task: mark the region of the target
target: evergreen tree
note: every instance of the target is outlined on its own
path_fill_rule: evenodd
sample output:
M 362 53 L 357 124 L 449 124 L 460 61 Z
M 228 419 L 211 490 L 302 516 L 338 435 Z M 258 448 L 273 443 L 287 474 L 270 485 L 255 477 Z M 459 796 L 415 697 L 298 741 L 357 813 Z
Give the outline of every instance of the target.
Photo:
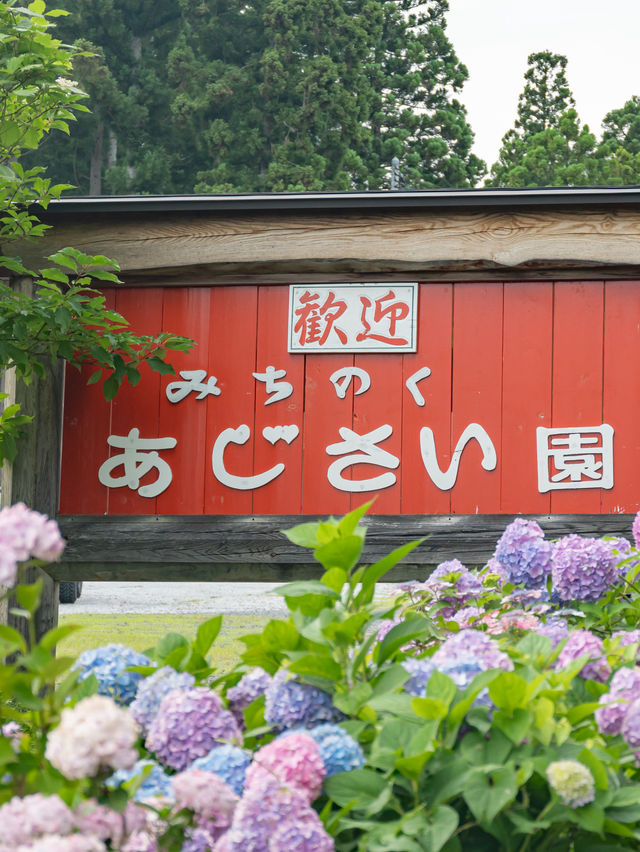
M 588 126 L 581 126 L 566 76 L 567 57 L 545 51 L 528 56 L 529 67 L 525 75 L 525 87 L 519 98 L 518 115 L 514 126 L 503 138 L 498 162 L 493 166 L 487 185 L 508 187 L 585 185 L 592 182 L 596 157 L 596 141 Z
M 74 72 L 80 84 L 91 97 L 91 114 L 82 117 L 67 140 L 51 137 L 38 155 L 55 178 L 74 184 L 82 194 L 157 192 L 172 192 L 175 188 L 172 177 L 177 151 L 172 149 L 172 135 L 168 130 L 170 114 L 169 105 L 173 95 L 166 73 L 167 58 L 173 34 L 180 19 L 180 11 L 174 0 L 60 0 L 60 6 L 71 13 L 60 21 L 60 37 L 86 51 L 74 61 Z
M 603 121 L 603 132 L 602 139 L 597 151 L 595 168 L 593 172 L 593 182 L 602 185 L 640 185 L 640 97 L 634 96 L 619 109 L 613 110 L 606 115 Z
M 373 143 L 368 160 L 369 173 L 376 188 L 387 184 L 386 166 L 395 155 L 401 160 L 402 185 L 406 188 L 473 187 L 486 171 L 484 162 L 470 152 L 474 136 L 468 123 L 464 106 L 454 97 L 468 77 L 468 70 L 459 60 L 446 34 L 446 13 L 449 8 L 447 0 L 401 0 L 383 4 L 384 30 L 371 63 L 377 102 L 372 115 Z
M 52 175 L 77 186 L 82 193 L 228 192 L 375 189 L 388 186 L 390 159 L 400 157 L 405 187 L 472 186 L 483 173 L 485 165 L 470 152 L 473 137 L 463 106 L 454 98 L 468 75 L 445 34 L 446 0 L 137 0 L 60 0 L 72 14 L 63 25 L 63 36 L 95 54 L 77 60 L 74 72 L 91 97 L 93 114 L 83 117 L 69 139 L 49 146 L 48 161 Z

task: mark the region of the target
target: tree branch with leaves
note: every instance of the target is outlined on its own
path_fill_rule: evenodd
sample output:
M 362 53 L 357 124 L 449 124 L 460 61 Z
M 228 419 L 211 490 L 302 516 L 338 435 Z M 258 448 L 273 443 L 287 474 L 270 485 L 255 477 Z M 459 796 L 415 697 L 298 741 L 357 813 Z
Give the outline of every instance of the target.
M 103 380 L 104 397 L 111 400 L 126 379 L 133 386 L 140 380 L 140 366 L 144 362 L 159 373 L 175 373 L 167 358 L 169 351 L 188 351 L 194 341 L 169 333 L 139 336 L 130 331 L 126 318 L 106 307 L 104 294 L 94 286 L 95 282 L 118 285 L 118 263 L 104 256 L 90 256 L 72 248 L 64 248 L 48 258 L 52 265 L 40 270 L 29 269 L 10 249 L 14 240 L 36 240 L 49 226 L 39 220 L 38 213 L 70 187 L 64 184 L 53 185 L 40 167 L 25 169 L 19 158 L 38 147 L 50 131 L 69 132 L 69 123 L 88 108 L 81 102 L 87 96 L 70 77 L 77 50 L 64 44 L 52 35 L 53 19 L 67 13 L 60 10 L 47 11 L 44 0 L 33 0 L 26 9 L 14 0 L 0 3 L 0 269 L 5 273 L 0 282 L 0 374 L 13 368 L 18 379 L 28 384 L 35 376 L 44 378 L 47 363 L 61 358 L 71 365 L 94 364 L 96 368 L 89 378 L 89 384 Z M 16 458 L 18 438 L 30 419 L 3 393 L 4 409 L 0 418 L 0 460 Z M 10 284 L 15 277 L 32 281 L 34 287 L 17 289 Z

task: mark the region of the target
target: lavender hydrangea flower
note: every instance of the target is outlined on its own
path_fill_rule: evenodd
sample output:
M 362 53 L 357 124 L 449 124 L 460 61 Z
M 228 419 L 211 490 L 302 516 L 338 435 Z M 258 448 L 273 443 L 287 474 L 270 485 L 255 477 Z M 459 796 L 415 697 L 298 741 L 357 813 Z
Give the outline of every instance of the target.
M 628 631 L 617 631 L 612 634 L 612 639 L 617 639 L 620 648 L 635 644 L 640 644 L 640 628 Z M 636 658 L 640 663 L 640 646 L 637 653 Z
M 307 730 L 308 734 L 317 744 L 326 772 L 326 778 L 341 772 L 345 772 L 360 768 L 364 765 L 364 755 L 362 749 L 355 739 L 337 725 L 331 724 L 323 724 Z
M 324 830 L 317 813 L 313 810 L 304 794 L 295 789 L 284 787 L 271 778 L 258 782 L 243 795 L 234 812 L 230 830 L 216 843 L 216 852 L 291 852 L 334 852 L 334 841 Z M 273 842 L 277 831 L 288 845 Z
M 629 708 L 631 702 L 640 698 L 640 667 L 630 668 L 624 667 L 617 670 L 612 678 L 609 688 L 609 692 L 600 696 L 599 703 L 604 706 L 595 711 L 595 718 L 599 729 L 603 734 L 616 735 L 621 731 L 623 721 Z
M 294 679 L 289 679 L 286 671 L 281 669 L 274 677 L 266 692 L 265 721 L 279 730 L 296 727 L 309 727 L 322 722 L 336 722 L 345 718 L 343 713 L 334 707 L 331 695 L 311 685 L 302 683 Z
M 192 674 L 185 672 L 178 672 L 170 666 L 164 666 L 148 677 L 141 680 L 138 685 L 135 698 L 130 706 L 131 713 L 146 734 L 159 708 L 163 698 L 174 689 L 186 690 L 194 686 L 196 680 Z
M 183 770 L 197 758 L 205 756 L 213 748 L 225 742 L 241 739 L 241 733 L 236 721 L 231 712 L 223 708 L 220 698 L 210 688 L 196 687 L 188 690 L 174 690 L 165 696 L 155 717 L 150 726 L 146 741 L 147 748 L 156 754 L 161 762 L 175 770 Z
M 582 656 L 588 655 L 589 660 L 580 672 L 580 676 L 586 679 L 592 679 L 602 683 L 606 682 L 611 674 L 611 670 L 603 653 L 603 641 L 588 630 L 579 629 L 571 632 L 556 660 L 556 669 L 563 669 Z
M 618 560 L 609 544 L 599 539 L 587 538 L 572 534 L 560 539 L 553 547 L 552 562 L 552 572 L 553 586 L 560 599 L 565 601 L 580 600 L 593 602 L 599 600 L 609 588 L 615 585 L 619 577 L 617 565 Z
M 134 651 L 120 644 L 112 643 L 107 645 L 85 651 L 78 658 L 72 669 L 80 669 L 79 680 L 83 681 L 93 674 L 98 679 L 98 694 L 110 697 L 120 705 L 128 705 L 134 700 L 142 675 L 138 673 L 127 671 L 127 667 L 138 666 L 149 666 L 153 665 L 151 660 L 143 654 Z
M 508 525 L 497 544 L 494 556 L 504 568 L 509 582 L 517 585 L 523 583 L 526 588 L 536 588 L 544 585 L 545 579 L 551 569 L 551 560 L 552 544 L 544 540 L 544 533 L 536 522 L 520 518 L 516 519 Z
M 158 763 L 150 759 L 140 759 L 130 770 L 117 770 L 106 782 L 107 786 L 116 789 L 132 779 L 140 777 L 147 767 L 152 767 L 133 796 L 134 800 L 143 802 L 151 798 L 162 797 L 170 800 L 173 796 L 171 782 L 171 778 Z
M 480 631 L 471 629 L 465 629 L 447 638 L 431 658 L 432 662 L 437 670 L 449 676 L 459 688 L 463 689 L 467 687 L 478 673 L 491 669 L 498 668 L 509 671 L 513 669 L 513 662 L 507 654 L 501 651 L 495 640 Z
M 482 583 L 475 574 L 471 572 L 457 559 L 441 562 L 424 582 L 424 588 L 430 592 L 437 600 L 443 601 L 456 608 L 462 606 L 482 594 L 483 590 Z M 456 579 L 444 579 L 451 575 L 457 575 Z
M 417 697 L 422 697 L 425 695 L 427 684 L 435 668 L 434 664 L 430 659 L 422 658 L 412 658 L 410 657 L 402 661 L 402 666 L 411 676 L 404 684 L 403 688 L 408 693 Z
M 0 510 L 0 585 L 10 587 L 14 585 L 17 579 L 18 563 L 28 560 L 31 556 L 49 562 L 56 560 L 63 551 L 65 544 L 60 534 L 57 523 L 46 516 L 28 508 L 23 502 Z
M 633 749 L 638 750 L 640 747 L 640 698 L 637 698 L 630 703 L 623 718 L 620 731 L 626 743 Z
M 207 771 L 216 775 L 226 782 L 229 787 L 238 795 L 242 794 L 244 787 L 246 772 L 251 760 L 250 756 L 241 748 L 231 745 L 219 745 L 213 749 L 206 755 L 195 760 L 190 767 Z
M 589 769 L 583 764 L 574 760 L 565 760 L 550 763 L 547 768 L 546 773 L 550 786 L 559 797 L 564 804 L 572 808 L 580 807 L 591 802 L 595 799 L 595 785 L 593 777 Z

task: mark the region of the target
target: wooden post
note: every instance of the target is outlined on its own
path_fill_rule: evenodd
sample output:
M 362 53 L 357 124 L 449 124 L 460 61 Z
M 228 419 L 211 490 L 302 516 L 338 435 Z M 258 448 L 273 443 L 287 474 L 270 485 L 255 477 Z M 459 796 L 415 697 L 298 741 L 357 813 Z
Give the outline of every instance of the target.
M 64 364 L 60 361 L 48 364 L 43 379 L 35 377 L 29 386 L 17 379 L 12 370 L 5 376 L 5 393 L 9 394 L 8 404 L 20 403 L 21 413 L 33 416 L 35 421 L 27 427 L 25 437 L 20 440 L 17 459 L 11 464 L 5 463 L 2 470 L 2 507 L 22 501 L 29 507 L 55 518 L 58 505 Z M 24 582 L 31 583 L 42 577 L 43 587 L 41 606 L 36 614 L 36 635 L 38 639 L 47 631 L 57 625 L 59 584 L 39 568 L 29 568 Z M 0 623 L 7 623 L 16 628 L 27 638 L 25 619 L 12 617 L 5 606 L 4 611 L 0 610 Z M 14 287 L 25 293 L 30 293 L 33 285 L 30 279 L 22 278 L 14 282 Z

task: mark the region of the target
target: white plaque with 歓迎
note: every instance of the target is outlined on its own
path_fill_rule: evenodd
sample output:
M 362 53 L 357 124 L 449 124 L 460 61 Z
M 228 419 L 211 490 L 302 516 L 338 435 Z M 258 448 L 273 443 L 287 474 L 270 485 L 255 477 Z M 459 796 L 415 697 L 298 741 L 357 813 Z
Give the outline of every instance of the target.
M 415 352 L 417 340 L 417 309 L 418 283 L 384 284 L 373 283 L 306 286 L 291 285 L 289 303 L 288 352 L 367 352 L 372 353 L 395 352 Z

